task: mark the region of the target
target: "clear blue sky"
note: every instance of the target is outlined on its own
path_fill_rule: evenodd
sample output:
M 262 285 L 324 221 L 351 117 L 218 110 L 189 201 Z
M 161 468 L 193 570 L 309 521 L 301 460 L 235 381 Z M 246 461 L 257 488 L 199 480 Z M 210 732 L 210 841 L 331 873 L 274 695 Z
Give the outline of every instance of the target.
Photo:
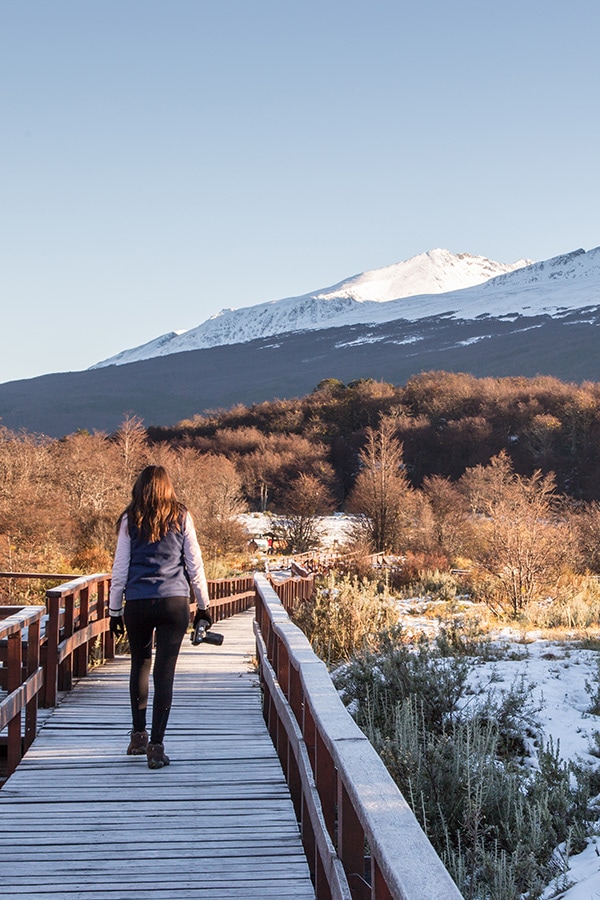
M 3 307 L 0 382 L 81 368 L 171 330 L 193 327 L 223 307 L 245 306 L 313 290 L 436 247 L 479 254 L 507 263 L 524 256 L 538 260 L 582 247 L 587 250 L 600 244 L 600 5 L 597 0 L 506 0 L 502 3 L 456 0 L 127 0 L 0 0 L 0 287 Z

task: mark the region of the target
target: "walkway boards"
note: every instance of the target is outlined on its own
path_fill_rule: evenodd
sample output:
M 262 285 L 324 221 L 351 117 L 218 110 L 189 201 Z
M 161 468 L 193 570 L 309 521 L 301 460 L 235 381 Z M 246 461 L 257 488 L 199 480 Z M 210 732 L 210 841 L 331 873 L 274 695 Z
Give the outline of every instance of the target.
M 173 764 L 155 772 L 148 769 L 144 757 L 126 757 L 129 727 L 128 658 L 117 659 L 84 678 L 49 718 L 22 762 L 0 792 L 0 896 L 97 900 L 196 898 L 200 900 L 315 899 L 287 786 L 261 714 L 257 677 L 248 668 L 254 649 L 251 610 L 220 623 L 215 628 L 226 635 L 223 647 L 191 646 L 186 636 L 177 669 L 174 703 L 164 746 Z

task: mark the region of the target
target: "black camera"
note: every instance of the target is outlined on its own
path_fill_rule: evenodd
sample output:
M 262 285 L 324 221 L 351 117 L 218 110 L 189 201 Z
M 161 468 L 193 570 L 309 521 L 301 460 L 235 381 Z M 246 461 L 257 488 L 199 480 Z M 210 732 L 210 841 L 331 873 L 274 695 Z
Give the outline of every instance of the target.
M 217 633 L 207 630 L 206 625 L 206 621 L 201 619 L 191 633 L 190 638 L 192 645 L 196 646 L 203 642 L 219 646 L 223 643 L 224 637 L 222 634 Z

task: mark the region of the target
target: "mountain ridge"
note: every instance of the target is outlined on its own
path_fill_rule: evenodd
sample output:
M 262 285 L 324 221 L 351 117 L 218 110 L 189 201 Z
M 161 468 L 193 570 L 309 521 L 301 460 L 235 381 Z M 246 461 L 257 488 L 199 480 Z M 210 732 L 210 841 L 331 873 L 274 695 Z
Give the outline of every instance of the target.
M 284 399 L 309 394 L 322 379 L 335 378 L 347 383 L 364 377 L 400 385 L 422 371 L 466 372 L 479 377 L 517 377 L 552 376 L 568 382 L 600 381 L 600 308 L 596 306 L 555 318 L 545 315 L 501 319 L 490 317 L 467 320 L 433 316 L 413 323 L 399 320 L 375 325 L 354 325 L 309 332 L 292 332 L 273 338 L 258 339 L 242 345 L 222 346 L 156 357 L 127 365 L 49 375 L 0 384 L 0 421 L 3 426 L 59 437 L 80 429 L 114 432 L 128 415 L 138 415 L 146 425 L 170 425 L 216 409 L 227 409 L 239 403 L 248 405 L 277 398 Z
M 380 310 L 372 307 L 411 297 L 443 294 L 481 284 L 496 276 L 509 273 L 532 263 L 524 259 L 508 264 L 498 263 L 484 257 L 463 253 L 455 254 L 448 250 L 434 249 L 393 265 L 355 275 L 331 286 L 298 296 L 269 301 L 249 307 L 223 309 L 197 326 L 182 333 L 173 331 L 96 363 L 91 369 L 123 364 L 172 353 L 245 342 L 286 332 L 334 327 L 360 321 L 364 322 L 387 320 Z
M 0 425 L 58 437 L 80 429 L 115 431 L 127 415 L 137 415 L 148 425 L 169 425 L 215 409 L 300 396 L 310 392 L 321 380 L 333 377 L 346 383 L 364 378 L 400 385 L 422 371 L 466 372 L 479 377 L 521 377 L 552 376 L 568 382 L 600 381 L 600 248 L 588 251 L 579 250 L 495 276 L 481 284 L 459 290 L 379 302 L 338 296 L 334 302 L 346 306 L 341 325 L 335 319 L 285 332 L 280 318 L 274 320 L 278 332 L 245 341 L 152 356 L 124 365 L 108 365 L 79 372 L 60 373 L 0 384 Z M 354 320 L 347 310 L 368 310 L 369 322 Z

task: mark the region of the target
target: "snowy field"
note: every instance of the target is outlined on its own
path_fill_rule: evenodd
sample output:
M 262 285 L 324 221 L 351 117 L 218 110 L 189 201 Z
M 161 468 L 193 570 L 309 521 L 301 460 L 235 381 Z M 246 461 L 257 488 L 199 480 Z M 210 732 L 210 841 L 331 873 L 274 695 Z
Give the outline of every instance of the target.
M 534 710 L 533 718 L 540 737 L 546 744 L 551 737 L 563 760 L 578 760 L 597 767 L 600 760 L 589 752 L 594 745 L 594 732 L 600 731 L 600 717 L 589 713 L 591 695 L 586 689 L 586 682 L 596 685 L 598 673 L 597 663 L 599 656 L 598 651 L 582 649 L 577 645 L 568 641 L 554 642 L 538 639 L 533 632 L 523 642 L 507 641 L 505 659 L 477 664 L 471 674 L 473 685 L 478 691 L 485 690 L 488 686 L 499 693 L 508 690 L 523 679 Z M 563 881 L 574 886 L 556 895 L 554 884 L 543 895 L 546 900 L 557 897 L 567 900 L 600 900 L 600 840 L 592 837 L 585 851 L 569 860 Z
M 351 528 L 355 521 L 355 517 L 344 513 L 337 513 L 333 515 L 320 517 L 318 526 L 321 540 L 321 549 L 326 551 L 342 546 L 347 539 Z M 247 513 L 239 517 L 248 532 L 249 536 L 257 536 L 272 530 L 278 517 L 269 514 L 255 513 Z

